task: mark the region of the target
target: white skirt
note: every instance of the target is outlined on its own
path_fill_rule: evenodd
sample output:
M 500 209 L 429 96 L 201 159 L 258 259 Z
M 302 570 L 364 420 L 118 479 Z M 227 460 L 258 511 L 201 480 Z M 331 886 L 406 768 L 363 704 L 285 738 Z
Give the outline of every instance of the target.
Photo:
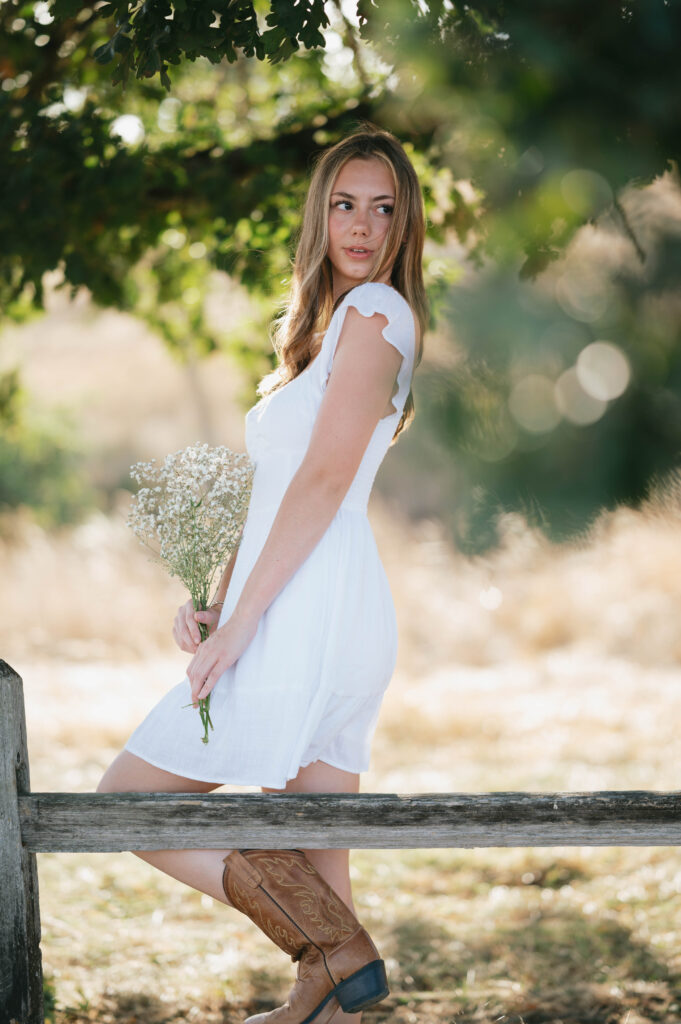
M 190 706 L 191 692 L 188 677 L 173 687 L 149 713 L 127 741 L 125 749 L 156 766 L 183 777 L 219 784 L 236 784 L 281 789 L 305 766 L 317 759 L 354 774 L 369 769 L 371 744 L 384 694 L 396 664 L 398 633 L 393 599 L 366 512 L 341 506 L 319 542 L 261 616 L 253 639 L 235 663 L 223 672 L 211 693 L 210 712 L 214 728 L 205 744 L 198 710 Z M 277 505 L 249 511 L 219 623 L 223 624 L 230 615 L 266 539 L 277 510 Z

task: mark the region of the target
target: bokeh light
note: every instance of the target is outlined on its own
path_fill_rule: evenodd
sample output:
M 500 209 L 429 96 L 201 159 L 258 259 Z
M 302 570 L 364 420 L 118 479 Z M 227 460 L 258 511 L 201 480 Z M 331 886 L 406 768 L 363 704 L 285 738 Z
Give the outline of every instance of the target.
M 558 278 L 555 285 L 555 298 L 566 313 L 574 319 L 591 324 L 598 320 L 606 313 L 611 301 L 611 291 L 603 280 L 593 273 L 593 268 L 568 268 Z
M 603 414 L 607 407 L 607 402 L 591 395 L 582 386 L 575 367 L 571 367 L 560 375 L 555 385 L 554 391 L 556 404 L 562 415 L 573 423 L 579 425 L 586 425 L 596 422 Z
M 580 386 L 591 396 L 602 401 L 608 401 L 620 396 L 625 391 L 631 376 L 629 361 L 618 346 L 608 341 L 598 340 L 584 347 L 579 355 L 575 367 Z
M 176 131 L 178 126 L 178 119 L 182 104 L 180 100 L 175 97 L 166 97 L 159 105 L 157 117 L 157 123 L 160 130 L 166 133 L 172 133 Z
M 131 114 L 123 114 L 113 120 L 110 129 L 110 134 L 119 136 L 124 144 L 131 146 L 135 145 L 142 141 L 145 135 L 145 129 L 142 121 L 137 115 Z
M 528 374 L 514 385 L 508 399 L 509 410 L 517 423 L 530 433 L 544 433 L 554 428 L 560 420 L 560 413 L 556 406 L 553 380 L 541 374 Z

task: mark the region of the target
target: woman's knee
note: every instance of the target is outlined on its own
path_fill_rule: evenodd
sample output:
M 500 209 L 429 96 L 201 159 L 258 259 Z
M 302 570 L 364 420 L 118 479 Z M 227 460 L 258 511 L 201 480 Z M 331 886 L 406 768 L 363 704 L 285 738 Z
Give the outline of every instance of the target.
M 290 793 L 358 793 L 360 786 L 360 775 L 340 769 L 321 760 L 317 760 L 301 768 L 295 778 L 287 781 L 285 792 Z M 278 790 L 274 792 L 284 792 Z

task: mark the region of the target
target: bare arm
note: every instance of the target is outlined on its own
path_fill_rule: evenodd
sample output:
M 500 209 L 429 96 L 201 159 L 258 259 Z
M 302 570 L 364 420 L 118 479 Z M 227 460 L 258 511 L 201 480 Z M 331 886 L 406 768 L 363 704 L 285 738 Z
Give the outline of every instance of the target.
M 215 597 L 214 604 L 223 604 L 230 581 L 232 576 L 242 534 L 244 529 L 237 542 L 234 550 L 225 568 L 216 592 Z
M 354 307 L 349 307 L 334 357 L 333 366 L 305 456 L 284 495 L 263 548 L 245 584 L 232 614 L 223 625 L 199 647 L 187 670 L 194 701 L 208 695 L 222 672 L 238 658 L 254 636 L 260 617 L 321 539 L 338 509 L 357 471 L 372 435 L 393 393 L 393 387 L 403 356 L 380 334 L 388 319 L 380 312 L 364 318 Z

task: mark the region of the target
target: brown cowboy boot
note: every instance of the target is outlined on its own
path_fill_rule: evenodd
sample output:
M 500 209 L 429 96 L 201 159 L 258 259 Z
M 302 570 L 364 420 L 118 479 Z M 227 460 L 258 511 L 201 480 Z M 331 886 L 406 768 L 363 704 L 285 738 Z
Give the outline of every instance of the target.
M 285 1004 L 271 1012 L 248 1018 L 249 1024 L 327 1024 L 340 1005 L 346 1012 L 358 1012 L 388 996 L 385 965 L 369 935 L 341 898 L 323 878 L 301 850 L 234 850 L 224 859 L 223 888 L 230 901 L 253 921 L 277 945 L 299 963 L 296 981 Z

